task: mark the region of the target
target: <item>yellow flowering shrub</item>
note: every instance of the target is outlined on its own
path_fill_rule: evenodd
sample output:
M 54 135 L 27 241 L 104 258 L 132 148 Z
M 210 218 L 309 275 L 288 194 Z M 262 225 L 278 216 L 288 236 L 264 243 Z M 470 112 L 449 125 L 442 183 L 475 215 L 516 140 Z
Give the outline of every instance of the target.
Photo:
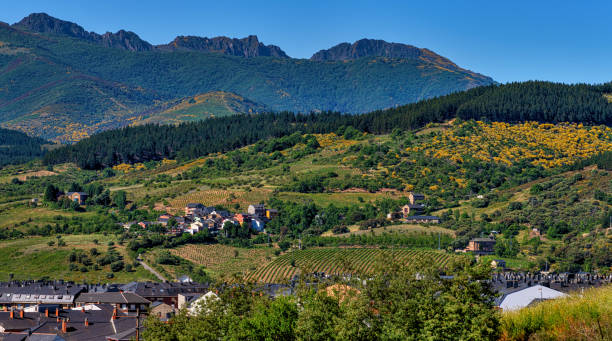
M 520 124 L 512 124 L 501 122 L 486 123 L 477 121 L 472 133 L 468 134 L 462 133 L 463 129 L 475 123 L 466 122 L 461 124 L 455 129 L 447 130 L 432 139 L 425 144 L 406 149 L 412 151 L 422 151 L 426 156 L 441 159 L 449 159 L 460 164 L 467 155 L 483 161 L 490 161 L 510 165 L 523 160 L 528 160 L 532 165 L 550 168 L 572 164 L 581 159 L 587 158 L 597 153 L 612 150 L 612 129 L 605 126 L 585 127 L 581 124 L 569 123 L 555 124 L 531 122 L 527 122 Z M 456 182 L 461 186 L 463 182 Z M 423 175 L 427 174 L 424 168 Z

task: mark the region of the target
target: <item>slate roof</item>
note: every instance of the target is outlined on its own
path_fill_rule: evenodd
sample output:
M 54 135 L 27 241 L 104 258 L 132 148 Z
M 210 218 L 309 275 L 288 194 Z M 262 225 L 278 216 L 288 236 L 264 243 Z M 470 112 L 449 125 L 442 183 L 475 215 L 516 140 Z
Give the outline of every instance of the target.
M 490 238 L 474 238 L 469 241 L 485 242 L 495 242 L 495 240 Z
M 148 304 L 151 302 L 144 298 L 134 293 L 128 292 L 105 292 L 101 293 L 82 293 L 76 298 L 75 302 L 80 303 L 98 303 L 121 304 Z
M 116 334 L 112 335 L 106 337 L 107 340 L 127 341 L 134 340 L 136 335 L 136 328 L 131 328 L 129 329 Z
M 205 283 L 187 282 L 172 282 L 168 283 L 150 282 L 132 282 L 120 287 L 125 292 L 134 293 L 143 297 L 151 297 L 178 296 L 178 294 L 203 293 L 208 292 L 209 285 Z
M 0 312 L 0 325 L 10 328 L 15 331 L 8 333 L 0 333 L 0 340 L 25 340 L 30 328 L 32 335 L 26 340 L 32 340 L 47 341 L 56 340 L 79 341 L 83 340 L 90 341 L 106 341 L 108 336 L 122 333 L 132 329 L 134 330 L 139 323 L 136 316 L 128 315 L 118 311 L 117 313 L 118 319 L 112 320 L 113 308 L 111 305 L 97 305 L 100 310 L 87 310 L 84 312 L 80 310 L 65 310 L 60 312 L 60 318 L 70 321 L 66 323 L 67 329 L 67 333 L 62 333 L 61 328 L 61 323 L 57 322 L 54 312 L 48 317 L 44 316 L 44 312 L 39 313 L 35 312 L 24 314 L 24 319 L 15 318 L 11 320 L 9 316 L 10 312 Z M 87 319 L 89 326 L 85 326 L 85 319 Z
M 83 285 L 77 285 L 73 283 L 33 281 L 26 281 L 24 282 L 4 282 L 0 283 L 0 304 L 25 303 L 58 304 L 68 304 L 73 302 L 76 295 L 86 290 L 87 286 Z
M 69 192 L 65 194 L 68 196 L 69 196 L 73 194 L 78 194 L 82 196 L 86 196 L 89 195 L 85 192 Z
M 409 216 L 405 218 L 408 220 L 439 220 L 442 218 L 435 216 L 428 216 L 420 215 L 416 215 L 414 216 Z

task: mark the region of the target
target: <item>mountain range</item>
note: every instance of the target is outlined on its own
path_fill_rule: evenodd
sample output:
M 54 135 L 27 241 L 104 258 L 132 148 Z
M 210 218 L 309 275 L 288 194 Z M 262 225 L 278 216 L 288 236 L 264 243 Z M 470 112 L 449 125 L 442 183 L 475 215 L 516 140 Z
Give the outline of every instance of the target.
M 268 111 L 333 111 L 357 113 L 392 107 L 475 87 L 495 83 L 491 78 L 462 68 L 451 61 L 427 49 L 379 40 L 362 39 L 352 44 L 344 43 L 316 53 L 309 59 L 290 58 L 279 46 L 264 44 L 254 35 L 244 38 L 180 36 L 167 44 L 152 45 L 133 32 L 123 30 L 101 34 L 87 31 L 76 23 L 61 20 L 42 13 L 34 13 L 14 24 L 0 23 L 0 125 L 59 142 L 72 142 L 104 129 L 147 123 L 171 123 L 231 114 Z M 181 110 L 172 111 L 178 104 Z

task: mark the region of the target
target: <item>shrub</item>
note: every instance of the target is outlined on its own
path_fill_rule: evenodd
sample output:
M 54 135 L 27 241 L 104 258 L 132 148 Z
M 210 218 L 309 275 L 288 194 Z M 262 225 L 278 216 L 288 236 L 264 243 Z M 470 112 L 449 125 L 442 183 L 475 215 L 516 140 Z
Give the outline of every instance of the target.
M 111 263 L 110 268 L 111 266 L 111 271 L 115 272 L 119 272 L 119 271 L 123 270 L 124 266 L 124 262 L 122 261 L 116 261 L 118 262 Z

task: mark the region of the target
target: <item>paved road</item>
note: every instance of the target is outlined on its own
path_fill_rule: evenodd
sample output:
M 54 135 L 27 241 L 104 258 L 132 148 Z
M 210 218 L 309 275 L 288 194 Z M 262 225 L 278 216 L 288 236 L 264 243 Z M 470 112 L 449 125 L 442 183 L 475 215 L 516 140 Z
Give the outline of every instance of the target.
M 139 256 L 137 259 L 138 262 L 147 270 L 156 276 L 160 281 L 165 282 L 167 281 L 161 274 L 147 264 L 143 262 L 139 254 Z

